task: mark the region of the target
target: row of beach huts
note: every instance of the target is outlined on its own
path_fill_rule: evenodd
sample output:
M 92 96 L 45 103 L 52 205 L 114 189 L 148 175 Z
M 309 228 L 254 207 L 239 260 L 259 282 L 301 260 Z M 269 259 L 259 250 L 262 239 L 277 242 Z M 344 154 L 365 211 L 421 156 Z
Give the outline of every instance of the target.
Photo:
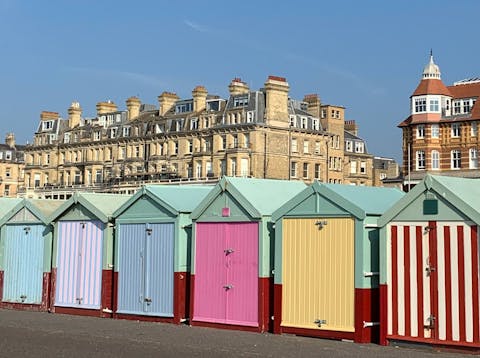
M 153 185 L 144 187 L 132 196 L 110 194 L 76 193 L 66 201 L 0 198 L 0 308 L 39 310 L 59 313 L 166 322 L 261 332 L 287 333 L 308 336 L 388 344 L 393 341 L 406 341 L 433 345 L 480 348 L 480 320 L 478 227 L 480 223 L 480 180 L 428 175 L 407 194 L 395 189 L 315 183 L 308 186 L 302 182 L 225 177 L 215 185 Z

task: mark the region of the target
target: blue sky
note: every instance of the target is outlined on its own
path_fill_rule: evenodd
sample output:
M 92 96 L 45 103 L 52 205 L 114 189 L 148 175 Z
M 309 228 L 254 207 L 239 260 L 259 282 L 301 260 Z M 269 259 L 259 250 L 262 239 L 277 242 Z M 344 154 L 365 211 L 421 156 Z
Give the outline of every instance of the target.
M 478 34 L 478 17 L 480 1 L 473 0 L 335 1 L 269 1 L 189 1 L 57 0 L 41 1 L 0 0 L 0 134 L 2 141 L 7 132 L 14 131 L 18 143 L 31 141 L 42 110 L 57 111 L 65 118 L 71 101 L 80 101 L 85 116 L 94 116 L 96 102 L 111 99 L 122 109 L 128 96 L 136 95 L 145 103 L 157 104 L 157 96 L 164 91 L 176 92 L 182 98 L 191 97 L 191 90 L 198 84 L 204 85 L 210 93 L 226 97 L 230 80 L 238 76 L 253 89 L 261 88 L 269 75 L 285 76 L 290 85 L 290 96 L 301 100 L 305 94 L 318 93 L 323 103 L 346 106 L 346 118 L 356 120 L 360 127 L 359 135 L 367 140 L 368 150 L 375 155 L 401 158 L 401 131 L 395 126 L 409 114 L 409 98 L 419 81 L 431 47 L 445 84 L 469 77 L 480 77 Z

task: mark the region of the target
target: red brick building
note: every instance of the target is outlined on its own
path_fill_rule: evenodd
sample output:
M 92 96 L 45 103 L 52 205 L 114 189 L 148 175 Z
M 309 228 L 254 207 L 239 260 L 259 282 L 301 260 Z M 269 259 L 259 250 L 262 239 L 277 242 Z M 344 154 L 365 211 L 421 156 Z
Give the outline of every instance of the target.
M 479 147 L 479 135 L 478 126 L 480 119 L 480 103 L 477 103 L 477 99 L 480 95 L 480 78 L 472 78 L 456 82 L 450 86 L 446 86 L 442 81 L 439 67 L 435 64 L 431 53 L 429 62 L 425 67 L 420 82 L 410 98 L 410 116 L 403 121 L 399 125 L 403 132 L 403 171 L 405 178 L 405 186 L 417 184 L 427 173 L 441 175 L 480 178 L 480 171 L 478 159 Z

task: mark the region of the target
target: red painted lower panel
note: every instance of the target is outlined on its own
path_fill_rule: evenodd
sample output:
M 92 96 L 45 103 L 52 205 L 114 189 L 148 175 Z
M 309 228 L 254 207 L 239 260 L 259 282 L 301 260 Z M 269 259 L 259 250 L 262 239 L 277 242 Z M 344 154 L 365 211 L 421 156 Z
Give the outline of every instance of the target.
M 4 271 L 0 271 L 0 301 L 3 300 L 3 294 L 4 278 Z
M 57 269 L 52 267 L 52 270 L 50 278 L 50 291 L 49 295 L 50 295 L 48 311 L 51 312 L 55 312 L 55 305 L 54 307 L 55 302 L 56 282 L 57 273 Z
M 174 272 L 174 317 L 173 321 L 178 324 L 189 317 L 189 302 L 188 302 L 190 287 L 190 273 L 186 272 Z
M 3 271 L 0 271 L 0 309 L 1 308 L 34 311 L 47 311 L 49 306 L 50 284 L 50 278 L 51 274 L 48 272 L 43 272 L 42 293 L 42 302 L 39 304 L 25 304 L 21 303 L 5 302 L 1 301 L 3 298 L 3 279 L 4 275 Z
M 386 336 L 387 336 L 388 324 L 388 286 L 384 284 L 380 284 L 380 321 L 379 344 L 382 345 L 386 345 L 388 344 Z
M 364 289 L 356 288 L 355 291 L 355 336 L 354 341 L 358 343 L 379 343 L 379 333 L 380 329 L 378 324 L 380 319 L 380 294 L 379 289 Z M 373 322 L 377 325 L 370 327 L 364 327 L 364 322 Z
M 101 317 L 108 318 L 112 317 L 113 301 L 113 288 L 114 274 L 113 270 L 102 270 L 102 285 L 101 294 L 102 296 L 100 313 L 101 311 Z M 106 310 L 107 312 L 103 311 Z
M 271 317 L 273 313 L 273 307 L 272 303 L 273 299 L 272 295 L 273 287 L 273 278 L 258 278 L 258 311 L 259 309 L 258 316 L 259 318 L 258 327 L 252 327 L 240 325 L 216 323 L 189 320 L 192 326 L 199 326 L 217 328 L 246 331 L 255 332 L 259 332 L 272 331 L 272 326 Z M 195 275 L 191 275 L 190 278 L 190 317 L 193 317 L 194 313 L 194 301 L 195 279 Z
M 273 333 L 277 334 L 281 334 L 282 330 L 281 326 L 282 316 L 282 285 L 280 284 L 275 284 L 274 287 L 273 300 L 274 298 L 274 312 L 273 329 Z

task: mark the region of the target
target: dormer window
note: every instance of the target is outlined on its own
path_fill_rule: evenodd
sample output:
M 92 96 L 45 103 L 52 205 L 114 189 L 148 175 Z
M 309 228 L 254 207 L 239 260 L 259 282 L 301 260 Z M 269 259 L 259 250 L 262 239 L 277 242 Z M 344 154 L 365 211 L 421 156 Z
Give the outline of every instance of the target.
M 319 120 L 317 118 L 313 118 L 312 121 L 313 129 L 318 131 L 320 129 L 319 126 Z
M 192 112 L 193 110 L 193 102 L 182 102 L 184 103 L 180 103 L 175 106 L 175 113 L 179 113 Z
M 5 159 L 7 160 L 11 160 L 12 158 L 12 152 L 10 151 L 6 151 L 5 154 Z
M 234 102 L 233 103 L 234 107 L 239 107 L 246 106 L 248 103 L 248 96 L 240 96 L 242 97 L 238 97 L 234 98 Z
M 129 137 L 131 132 L 131 127 L 123 127 L 123 131 L 122 136 L 125 137 Z
M 463 112 L 465 113 L 469 113 L 471 108 L 470 105 L 470 100 L 464 100 L 463 103 Z
M 303 129 L 307 129 L 308 125 L 308 122 L 307 117 L 301 117 L 301 128 Z
M 46 121 L 42 122 L 42 130 L 49 130 L 53 128 L 53 123 L 55 122 L 51 121 Z
M 115 138 L 117 133 L 117 128 L 111 128 L 110 131 L 110 138 Z
M 250 123 L 254 121 L 255 117 L 255 112 L 253 111 L 248 111 L 247 114 L 247 123 Z
M 345 150 L 349 152 L 352 152 L 353 148 L 352 150 L 352 141 L 348 140 L 347 140 L 345 144 Z
M 93 139 L 96 141 L 99 141 L 101 137 L 101 132 L 99 131 L 95 131 L 93 135 Z
M 362 142 L 355 142 L 355 152 L 358 153 L 364 153 L 364 143 Z
M 70 141 L 70 133 L 65 133 L 64 136 L 64 143 L 69 143 Z
M 461 101 L 457 100 L 458 101 L 454 101 L 454 106 L 453 104 L 454 110 L 454 114 L 460 114 L 461 112 Z

